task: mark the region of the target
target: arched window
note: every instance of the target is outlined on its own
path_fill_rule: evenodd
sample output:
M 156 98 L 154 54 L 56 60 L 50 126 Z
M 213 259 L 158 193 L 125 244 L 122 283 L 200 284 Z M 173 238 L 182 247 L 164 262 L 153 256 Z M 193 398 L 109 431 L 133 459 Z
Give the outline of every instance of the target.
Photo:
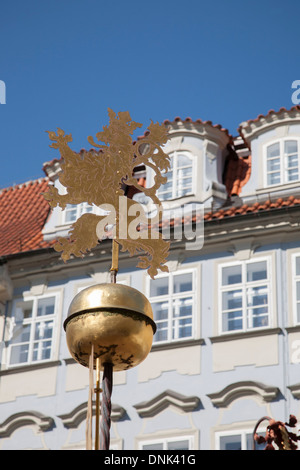
M 269 186 L 294 182 L 299 180 L 300 161 L 299 160 L 299 139 L 285 139 L 277 141 L 266 147 L 266 185 Z
M 170 169 L 165 175 L 168 179 L 166 183 L 159 188 L 158 193 L 159 200 L 165 200 L 177 198 L 192 194 L 194 181 L 193 180 L 195 172 L 194 169 L 194 157 L 190 152 L 184 151 L 175 151 L 169 154 L 170 158 Z

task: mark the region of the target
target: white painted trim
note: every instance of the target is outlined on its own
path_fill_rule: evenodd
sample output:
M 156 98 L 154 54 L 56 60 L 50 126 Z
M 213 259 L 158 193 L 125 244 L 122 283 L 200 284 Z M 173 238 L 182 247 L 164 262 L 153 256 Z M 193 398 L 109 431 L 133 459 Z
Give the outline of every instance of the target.
M 200 317 L 199 313 L 200 307 L 200 264 L 191 263 L 180 267 L 180 269 L 172 271 L 168 273 L 161 273 L 157 275 L 155 279 L 164 278 L 164 277 L 173 278 L 174 275 L 192 273 L 193 279 L 193 289 L 190 293 L 194 297 L 192 316 L 192 335 L 188 337 L 178 338 L 172 339 L 172 318 L 171 303 L 169 303 L 168 318 L 168 339 L 164 341 L 154 341 L 153 344 L 167 344 L 175 342 L 182 342 L 200 337 Z M 151 279 L 145 274 L 146 278 L 145 281 L 145 294 L 149 301 L 159 300 L 162 296 L 168 302 L 170 298 L 170 291 L 168 295 L 152 297 L 150 295 L 150 285 Z M 171 281 L 169 279 L 169 286 Z
M 243 429 L 239 429 L 215 432 L 215 450 L 220 450 L 220 439 L 221 437 L 234 436 L 241 436 L 241 450 L 247 450 L 247 434 L 248 436 L 250 434 L 252 438 L 253 430 L 254 428 Z M 249 449 L 248 450 L 253 450 L 251 449 L 253 448 Z
M 297 316 L 297 290 L 296 285 L 298 280 L 300 283 L 300 275 L 296 276 L 296 258 L 300 258 L 300 251 L 297 252 L 292 254 L 291 257 L 292 262 L 291 269 L 292 279 L 291 283 L 292 291 L 292 302 L 293 320 L 293 324 L 295 325 L 299 325 L 300 323 L 300 318 L 298 321 Z M 288 272 L 287 274 L 287 279 L 289 279 Z
M 6 367 L 8 368 L 23 367 L 27 365 L 32 365 L 50 362 L 58 358 L 59 350 L 60 327 L 61 325 L 63 288 L 57 289 L 54 290 L 48 289 L 44 294 L 35 296 L 31 295 L 28 295 L 14 299 L 12 305 L 12 310 L 11 314 L 13 318 L 13 312 L 19 302 L 33 302 L 34 319 L 33 319 L 27 323 L 31 325 L 30 331 L 29 348 L 29 360 L 26 362 L 10 364 L 11 348 L 13 345 L 10 340 L 6 349 Z M 55 309 L 53 314 L 48 318 L 53 319 L 53 328 L 51 352 L 51 356 L 47 359 L 35 361 L 32 360 L 32 349 L 34 341 L 34 328 L 33 326 L 36 322 L 37 304 L 39 300 L 52 297 L 55 297 Z
M 254 257 L 248 260 L 236 261 L 232 261 L 218 264 L 217 284 L 218 300 L 218 334 L 221 335 L 231 334 L 234 332 L 256 331 L 261 329 L 272 328 L 274 324 L 273 299 L 272 293 L 273 279 L 271 256 L 264 256 Z M 247 327 L 246 291 L 247 287 L 250 283 L 246 281 L 246 265 L 261 261 L 267 261 L 267 280 L 262 284 L 267 284 L 268 290 L 268 319 L 269 321 L 267 327 L 265 326 L 250 328 Z M 242 321 L 243 325 L 242 329 L 234 330 L 222 331 L 222 293 L 226 291 L 234 290 L 234 288 L 242 290 Z M 222 286 L 222 269 L 231 266 L 242 266 L 242 282 L 238 284 L 232 285 L 225 287 Z M 254 280 L 253 285 L 258 284 Z
M 158 438 L 152 437 L 151 439 L 139 440 L 138 445 L 138 450 L 143 450 L 144 446 L 147 445 L 163 444 L 163 449 L 161 450 L 168 450 L 168 444 L 173 442 L 184 441 L 188 441 L 189 445 L 189 450 L 193 450 L 195 447 L 195 436 L 190 434 L 190 432 L 186 435 L 182 432 L 176 436 L 168 437 L 160 437 L 162 438 L 156 437 Z
M 278 137 L 269 141 L 263 145 L 263 180 L 264 188 L 271 188 L 269 189 L 277 188 L 284 185 L 294 184 L 300 181 L 300 140 L 299 136 L 288 135 L 284 137 Z M 285 168 L 284 161 L 285 157 L 284 148 L 284 143 L 291 140 L 297 141 L 298 159 L 298 180 L 292 181 L 285 181 Z M 279 157 L 280 159 L 280 183 L 274 184 L 268 184 L 267 179 L 268 172 L 267 171 L 267 148 L 275 143 L 279 143 L 280 151 Z

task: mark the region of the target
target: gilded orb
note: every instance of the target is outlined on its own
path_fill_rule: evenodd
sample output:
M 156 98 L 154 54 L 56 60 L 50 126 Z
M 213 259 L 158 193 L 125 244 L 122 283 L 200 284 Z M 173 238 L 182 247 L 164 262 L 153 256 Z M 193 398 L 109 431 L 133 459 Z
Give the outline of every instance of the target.
M 83 366 L 89 367 L 89 358 L 93 344 L 94 350 L 94 359 L 99 358 L 102 371 L 104 363 L 112 363 L 114 371 L 122 371 L 136 366 L 146 358 L 151 349 L 154 334 L 156 330 L 156 326 L 153 320 L 153 314 L 150 302 L 144 295 L 134 288 L 120 284 L 111 283 L 109 284 L 100 284 L 86 288 L 76 295 L 70 305 L 67 317 L 64 323 L 68 348 L 72 357 Z

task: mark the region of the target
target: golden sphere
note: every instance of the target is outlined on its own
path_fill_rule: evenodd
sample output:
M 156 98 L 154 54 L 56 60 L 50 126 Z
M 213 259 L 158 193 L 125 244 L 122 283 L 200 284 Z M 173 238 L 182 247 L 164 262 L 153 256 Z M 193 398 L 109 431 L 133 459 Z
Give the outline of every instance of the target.
M 67 317 L 64 323 L 68 348 L 72 357 L 82 365 L 88 367 L 92 344 L 94 348 L 94 359 L 99 357 L 102 370 L 104 363 L 112 363 L 114 371 L 126 370 L 137 365 L 145 359 L 151 350 L 153 335 L 156 330 L 151 305 L 147 298 L 137 290 L 126 285 L 110 283 L 112 284 L 100 284 L 86 288 L 76 295 L 70 305 Z

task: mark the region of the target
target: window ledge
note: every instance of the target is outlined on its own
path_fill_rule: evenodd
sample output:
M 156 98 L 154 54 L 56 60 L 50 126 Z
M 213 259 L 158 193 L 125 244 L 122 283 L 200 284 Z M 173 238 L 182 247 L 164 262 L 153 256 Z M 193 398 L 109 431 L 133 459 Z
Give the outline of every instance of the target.
M 40 362 L 35 364 L 23 365 L 16 366 L 5 369 L 0 370 L 0 376 L 5 375 L 13 374 L 17 373 L 24 372 L 41 369 L 41 368 L 54 367 L 61 365 L 61 361 L 57 360 L 56 361 Z
M 230 333 L 225 334 L 221 334 L 217 336 L 214 336 L 209 338 L 212 343 L 223 342 L 240 339 L 262 336 L 277 334 L 283 333 L 281 328 L 262 328 L 264 329 L 260 329 L 249 331 L 241 331 Z
M 198 339 L 190 339 L 179 341 L 160 343 L 153 343 L 151 351 L 152 352 L 164 350 L 173 349 L 184 347 L 196 346 L 205 344 L 205 343 L 204 339 L 200 338 Z
M 295 325 L 288 327 L 285 328 L 287 332 L 288 333 L 299 332 L 300 330 L 300 324 L 296 325 Z
M 256 193 L 258 194 L 271 192 L 276 191 L 281 192 L 286 190 L 295 188 L 299 188 L 299 179 L 298 181 L 294 181 L 289 183 L 287 182 L 282 183 L 280 184 L 264 186 L 256 189 Z

